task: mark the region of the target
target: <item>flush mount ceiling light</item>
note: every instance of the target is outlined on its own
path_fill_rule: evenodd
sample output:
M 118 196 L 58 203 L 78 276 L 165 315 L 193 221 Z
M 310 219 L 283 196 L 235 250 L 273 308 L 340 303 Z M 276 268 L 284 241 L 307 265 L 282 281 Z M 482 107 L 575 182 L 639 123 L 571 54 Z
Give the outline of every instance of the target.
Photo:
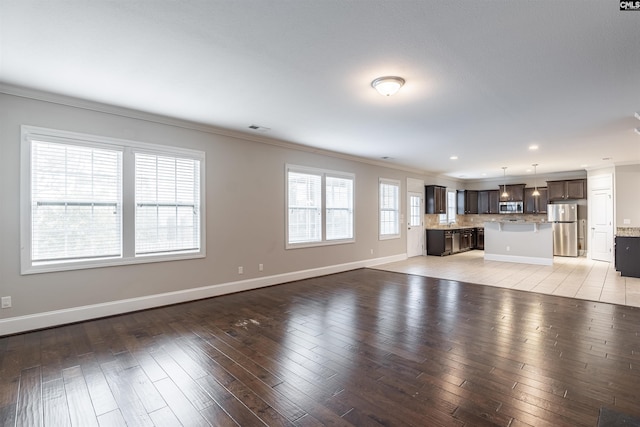
M 506 171 L 507 167 L 502 167 L 503 171 L 503 178 L 504 182 L 503 183 L 503 191 L 501 195 L 502 198 L 508 198 L 508 194 L 506 190 Z
M 403 78 L 395 76 L 385 76 L 374 79 L 371 83 L 371 86 L 377 90 L 381 95 L 386 96 L 390 96 L 396 94 L 399 90 L 405 83 L 405 81 Z
M 540 193 L 537 188 L 537 168 L 538 164 L 534 164 L 531 166 L 534 166 L 534 192 L 533 190 L 532 196 L 536 197 L 540 196 Z

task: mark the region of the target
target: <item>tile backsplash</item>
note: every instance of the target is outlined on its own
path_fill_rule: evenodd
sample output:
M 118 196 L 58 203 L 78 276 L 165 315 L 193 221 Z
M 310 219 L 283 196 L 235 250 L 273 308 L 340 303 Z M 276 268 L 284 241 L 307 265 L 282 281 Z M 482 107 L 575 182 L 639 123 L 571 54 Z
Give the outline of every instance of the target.
M 465 215 L 457 215 L 455 224 L 459 226 L 482 226 L 485 221 L 496 221 L 508 219 L 513 220 L 536 221 L 547 221 L 547 214 L 470 214 Z M 431 228 L 439 226 L 439 215 L 435 214 L 427 214 L 424 216 L 425 228 Z

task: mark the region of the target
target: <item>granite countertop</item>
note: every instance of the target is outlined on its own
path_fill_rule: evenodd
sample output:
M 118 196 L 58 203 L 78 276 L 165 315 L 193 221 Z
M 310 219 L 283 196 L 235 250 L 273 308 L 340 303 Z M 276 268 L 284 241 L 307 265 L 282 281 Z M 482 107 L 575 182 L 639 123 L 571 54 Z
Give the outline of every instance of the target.
M 546 224 L 551 222 L 544 220 L 537 221 L 525 220 L 515 220 L 503 219 L 505 220 L 489 221 L 485 221 L 488 222 L 502 223 L 513 224 Z
M 617 237 L 640 237 L 640 227 L 617 227 L 616 234 Z
M 455 224 L 451 226 L 445 225 L 429 226 L 425 228 L 428 230 L 452 230 L 467 229 L 480 228 L 484 228 L 484 226 L 482 225 L 469 225 L 471 226 L 463 225 L 459 225 Z

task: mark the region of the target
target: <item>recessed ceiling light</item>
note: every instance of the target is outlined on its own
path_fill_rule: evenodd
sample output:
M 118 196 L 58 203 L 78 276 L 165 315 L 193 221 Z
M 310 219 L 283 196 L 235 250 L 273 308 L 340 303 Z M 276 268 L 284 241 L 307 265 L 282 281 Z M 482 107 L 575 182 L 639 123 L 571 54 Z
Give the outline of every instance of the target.
M 526 173 L 527 171 L 528 173 L 532 171 L 531 169 L 526 169 Z
M 531 150 L 534 151 L 534 150 L 538 150 L 539 148 L 539 146 L 535 144 L 533 144 L 528 147 L 530 151 Z
M 458 156 L 454 155 L 453 155 L 448 159 L 453 160 L 457 160 L 458 158 Z
M 581 164 L 580 166 L 581 168 L 585 168 L 588 167 L 588 164 Z
M 487 176 L 487 174 L 486 173 L 482 173 L 481 176 Z

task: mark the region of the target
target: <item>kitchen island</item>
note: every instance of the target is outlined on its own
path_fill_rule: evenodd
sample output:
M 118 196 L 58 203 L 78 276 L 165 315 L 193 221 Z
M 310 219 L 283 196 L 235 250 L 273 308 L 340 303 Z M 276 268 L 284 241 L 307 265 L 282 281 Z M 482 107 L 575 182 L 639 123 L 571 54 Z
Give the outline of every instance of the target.
M 485 234 L 484 249 L 484 260 L 544 265 L 553 265 L 553 243 L 552 224 L 547 222 L 508 221 L 491 221 L 485 222 L 484 229 Z

